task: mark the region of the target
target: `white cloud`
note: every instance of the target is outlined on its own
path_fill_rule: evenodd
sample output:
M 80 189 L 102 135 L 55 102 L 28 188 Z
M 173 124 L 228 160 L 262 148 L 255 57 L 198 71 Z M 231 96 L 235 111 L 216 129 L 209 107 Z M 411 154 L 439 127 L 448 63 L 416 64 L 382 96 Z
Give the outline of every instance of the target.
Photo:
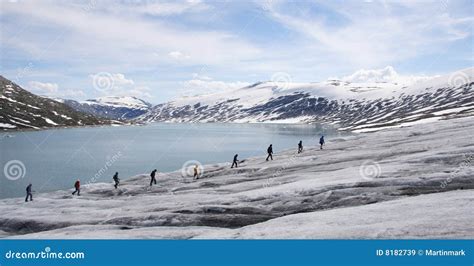
M 376 69 L 368 70 L 362 69 L 355 72 L 351 75 L 343 77 L 341 80 L 351 82 L 393 82 L 399 79 L 399 76 L 392 66 L 388 66 L 382 69 Z
M 120 87 L 123 86 L 133 85 L 135 84 L 133 80 L 125 78 L 125 75 L 120 73 L 115 73 L 117 74 L 112 74 L 112 76 L 115 85 Z
M 424 76 L 402 75 L 398 74 L 392 66 L 387 66 L 380 69 L 371 69 L 367 70 L 363 69 L 355 71 L 353 74 L 344 77 L 340 79 L 347 82 L 358 83 L 373 83 L 378 82 L 399 83 L 409 85 L 417 82 L 434 78 L 439 76 Z
M 173 58 L 177 60 L 185 59 L 189 59 L 191 57 L 188 55 L 186 55 L 179 51 L 173 51 L 168 54 L 168 55 Z
M 57 93 L 58 89 L 58 84 L 54 83 L 50 83 L 46 82 L 47 83 L 36 81 L 30 81 L 28 84 L 28 86 L 31 90 L 35 92 L 46 93 L 52 94 L 53 93 Z
M 148 99 L 152 98 L 151 91 L 152 90 L 148 87 L 144 86 L 140 86 L 132 88 L 130 91 L 129 91 L 122 94 L 117 94 L 120 96 L 134 96 L 138 98 L 144 99 Z
M 75 89 L 67 89 L 59 88 L 59 85 L 56 83 L 43 82 L 35 81 L 30 81 L 27 86 L 28 90 L 34 93 L 39 95 L 51 97 L 55 97 L 67 99 L 72 98 L 80 98 L 85 96 L 84 91 Z
M 206 75 L 204 75 L 197 73 L 192 73 L 193 80 L 194 79 L 204 80 L 207 81 L 212 80 L 212 78 Z
M 109 68 L 117 69 L 121 66 L 133 67 L 157 64 L 156 54 L 169 56 L 159 58 L 159 64 L 176 63 L 176 58 L 184 58 L 186 64 L 193 65 L 198 64 L 213 65 L 230 64 L 243 59 L 251 59 L 261 51 L 250 42 L 241 39 L 237 36 L 225 31 L 200 29 L 178 26 L 171 22 L 159 19 L 151 20 L 135 10 L 136 6 L 117 3 L 111 5 L 97 1 L 95 7 L 88 12 L 72 4 L 52 1 L 47 4 L 34 1 L 29 1 L 13 5 L 2 6 L 2 12 L 17 15 L 17 19 L 25 18 L 39 25 L 46 25 L 60 33 L 65 32 L 69 34 L 58 34 L 44 35 L 48 32 L 27 31 L 23 34 L 21 39 L 6 39 L 4 44 L 18 49 L 22 49 L 35 56 L 41 55 L 43 59 L 79 60 L 83 58 L 94 58 L 95 64 L 107 64 Z M 60 39 L 60 49 L 49 49 L 55 37 Z M 185 5 L 198 5 L 191 2 Z M 149 4 L 142 7 L 148 8 Z
M 400 1 L 392 2 L 388 1 L 365 3 L 354 1 L 348 1 L 341 4 L 335 1 L 316 1 L 320 8 L 329 10 L 328 14 L 337 17 L 337 20 L 326 14 L 310 15 L 309 11 L 303 8 L 296 12 L 286 12 L 285 6 L 277 2 L 267 6 L 269 16 L 292 31 L 299 32 L 302 38 L 308 42 L 299 49 L 307 49 L 308 55 L 330 56 L 335 60 L 358 67 L 375 67 L 409 59 L 425 53 L 432 53 L 447 43 L 466 38 L 472 34 L 470 26 L 474 20 L 473 16 L 463 17 L 456 17 L 446 12 L 441 3 L 436 2 L 432 3 L 411 1 Z
M 185 13 L 190 12 L 201 12 L 211 8 L 210 6 L 200 1 L 194 0 L 196 1 L 172 2 L 153 2 L 146 5 L 141 5 L 133 7 L 129 7 L 143 13 L 156 16 L 163 16 L 176 15 Z
M 65 90 L 61 90 L 59 94 L 57 96 L 61 98 L 69 99 L 70 98 L 74 99 L 83 98 L 86 96 L 83 90 L 73 89 L 63 89 Z
M 205 94 L 209 94 L 226 91 L 229 91 L 241 88 L 250 85 L 250 83 L 241 81 L 229 82 L 214 80 L 207 76 L 195 73 L 193 73 L 193 79 L 183 82 L 183 87 L 181 91 L 181 96 L 188 96 Z
M 365 3 L 358 1 L 323 1 L 293 2 L 268 0 L 240 3 L 224 1 L 87 1 L 22 1 L 2 4 L 2 30 L 5 36 L 0 44 L 7 60 L 5 66 L 16 66 L 2 70 L 5 75 L 15 76 L 17 68 L 23 69 L 31 60 L 34 64 L 34 73 L 29 74 L 31 79 L 61 81 L 53 76 L 70 77 L 69 87 L 80 87 L 90 94 L 96 94 L 84 76 L 106 70 L 110 73 L 134 73 L 133 78 L 140 84 L 129 84 L 131 79 L 118 76 L 112 78 L 117 94 L 129 92 L 146 96 L 150 94 L 163 102 L 185 86 L 190 92 L 209 91 L 238 87 L 245 83 L 236 80 L 256 81 L 264 80 L 273 73 L 283 70 L 291 75 L 294 81 L 319 81 L 330 75 L 338 75 L 362 68 L 369 69 L 392 65 L 429 73 L 441 73 L 473 61 L 468 41 L 472 33 L 472 17 L 465 2 L 459 1 L 384 1 L 372 1 Z M 195 71 L 201 66 L 205 66 L 210 76 L 197 75 L 184 82 L 188 73 Z M 38 75 L 46 69 L 53 74 Z M 255 3 L 263 5 L 261 10 Z
M 89 75 L 91 82 L 93 88 L 103 96 L 132 96 L 140 98 L 148 99 L 152 97 L 150 88 L 146 86 L 137 85 L 134 80 L 125 77 L 125 75 L 121 73 L 116 73 L 100 72 L 93 74 Z

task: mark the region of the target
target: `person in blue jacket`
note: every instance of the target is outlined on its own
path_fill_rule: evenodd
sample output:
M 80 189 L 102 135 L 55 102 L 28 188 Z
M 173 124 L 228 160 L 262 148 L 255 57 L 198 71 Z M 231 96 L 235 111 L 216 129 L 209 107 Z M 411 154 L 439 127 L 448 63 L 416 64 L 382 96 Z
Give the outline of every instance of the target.
M 323 145 L 325 144 L 324 136 L 321 136 L 320 141 L 319 139 L 320 149 L 323 149 Z

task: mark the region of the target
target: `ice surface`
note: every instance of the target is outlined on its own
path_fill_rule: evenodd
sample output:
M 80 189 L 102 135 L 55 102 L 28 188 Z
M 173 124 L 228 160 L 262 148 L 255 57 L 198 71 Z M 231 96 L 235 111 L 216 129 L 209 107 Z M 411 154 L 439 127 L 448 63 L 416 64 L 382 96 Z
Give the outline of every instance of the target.
M 23 198 L 0 199 L 0 237 L 33 238 L 297 238 L 473 238 L 474 171 L 472 165 L 474 154 L 474 116 L 408 126 L 336 139 L 326 136 L 327 145 L 324 150 L 307 146 L 302 154 L 296 154 L 296 149 L 275 153 L 273 161 L 266 162 L 263 156 L 245 159 L 238 168 L 231 169 L 230 164 L 233 154 L 229 154 L 229 162 L 203 166 L 203 177 L 195 182 L 191 177 L 182 177 L 181 170 L 169 173 L 160 173 L 157 177 L 158 185 L 149 189 L 149 175 L 138 175 L 122 182 L 119 189 L 115 190 L 112 183 L 98 183 L 87 184 L 89 180 L 81 180 L 84 185 L 80 196 L 71 196 L 72 190 L 34 194 L 34 201 L 25 203 Z

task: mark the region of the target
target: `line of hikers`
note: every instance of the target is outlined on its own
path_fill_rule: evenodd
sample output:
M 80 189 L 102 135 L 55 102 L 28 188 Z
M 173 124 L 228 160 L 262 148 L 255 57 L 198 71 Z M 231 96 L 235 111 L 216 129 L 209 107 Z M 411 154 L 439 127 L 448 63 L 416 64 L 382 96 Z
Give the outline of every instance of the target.
M 32 188 L 31 182 L 26 188 L 26 195 L 25 202 L 33 201 Z M 156 186 L 157 182 L 156 177 L 157 169 L 154 169 L 150 174 L 150 188 L 154 183 Z M 266 161 L 273 160 L 273 147 L 271 143 L 267 149 L 267 154 Z M 77 196 L 80 196 L 80 181 L 78 178 L 74 184 L 75 189 L 72 193 L 74 196 L 77 192 Z M 117 190 L 120 183 L 120 180 L 118 176 L 118 172 L 115 172 L 113 178 L 115 190 L 116 188 Z M 193 169 L 194 172 L 193 179 L 199 179 L 200 174 L 199 173 L 199 166 L 200 165 L 196 164 Z M 238 159 L 238 154 L 235 154 L 232 163 L 231 168 L 237 168 L 240 162 Z M 298 144 L 298 148 L 297 152 L 298 154 L 303 152 L 303 145 L 301 139 Z M 325 143 L 324 136 L 321 136 L 319 140 L 320 148 L 322 150 Z
M 267 149 L 267 154 L 266 161 L 271 160 L 273 160 L 273 147 L 271 143 Z M 238 167 L 239 160 L 238 159 L 238 154 L 235 154 L 232 163 L 231 168 Z M 303 144 L 301 139 L 298 144 L 298 148 L 297 152 L 298 154 L 303 152 Z M 320 148 L 322 150 L 325 143 L 324 136 L 321 136 L 319 140 Z

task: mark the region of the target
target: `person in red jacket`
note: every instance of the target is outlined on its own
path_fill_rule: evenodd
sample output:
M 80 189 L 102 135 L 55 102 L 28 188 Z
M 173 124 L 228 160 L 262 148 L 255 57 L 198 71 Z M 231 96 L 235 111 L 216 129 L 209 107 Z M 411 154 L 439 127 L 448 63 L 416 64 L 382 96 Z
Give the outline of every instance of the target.
M 75 191 L 71 194 L 74 195 L 77 191 L 77 195 L 80 196 L 80 180 L 78 179 L 75 183 L 74 185 L 75 189 Z

